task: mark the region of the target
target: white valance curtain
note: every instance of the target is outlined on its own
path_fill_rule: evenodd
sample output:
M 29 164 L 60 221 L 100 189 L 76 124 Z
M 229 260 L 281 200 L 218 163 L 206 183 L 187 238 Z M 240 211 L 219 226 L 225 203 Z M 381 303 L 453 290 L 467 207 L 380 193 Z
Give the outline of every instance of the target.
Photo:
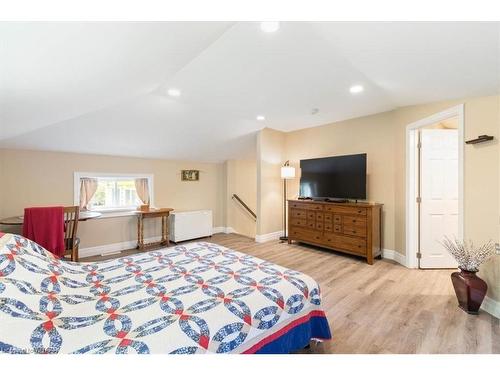
M 88 206 L 97 189 L 98 185 L 98 180 L 95 178 L 80 178 L 80 210 L 88 210 Z
M 142 202 L 142 203 L 146 205 L 150 203 L 149 188 L 149 182 L 148 178 L 137 178 L 136 180 L 135 178 L 135 183 L 136 191 L 138 196 Z

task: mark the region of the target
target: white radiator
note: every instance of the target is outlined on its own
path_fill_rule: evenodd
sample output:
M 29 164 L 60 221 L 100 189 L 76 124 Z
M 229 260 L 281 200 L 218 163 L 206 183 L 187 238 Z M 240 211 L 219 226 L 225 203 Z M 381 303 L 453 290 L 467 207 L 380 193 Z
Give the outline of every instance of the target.
M 178 242 L 193 239 L 210 236 L 212 235 L 212 210 L 201 210 L 199 211 L 194 211 L 174 212 L 170 214 L 170 240 L 174 242 Z

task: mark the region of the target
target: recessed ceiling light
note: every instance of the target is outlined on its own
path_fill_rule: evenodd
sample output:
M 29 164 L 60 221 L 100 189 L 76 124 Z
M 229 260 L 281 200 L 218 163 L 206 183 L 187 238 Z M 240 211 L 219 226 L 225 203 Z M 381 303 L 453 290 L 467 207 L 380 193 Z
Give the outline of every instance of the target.
M 349 88 L 350 93 L 355 94 L 360 93 L 364 91 L 364 87 L 361 85 L 354 85 Z
M 265 116 L 261 115 L 259 115 L 255 118 L 259 121 L 263 121 L 265 120 Z
M 167 92 L 169 96 L 175 97 L 179 97 L 181 94 L 180 90 L 175 88 L 169 88 Z
M 280 27 L 280 23 L 277 21 L 265 21 L 260 23 L 260 27 L 262 31 L 270 33 L 272 32 L 276 32 Z

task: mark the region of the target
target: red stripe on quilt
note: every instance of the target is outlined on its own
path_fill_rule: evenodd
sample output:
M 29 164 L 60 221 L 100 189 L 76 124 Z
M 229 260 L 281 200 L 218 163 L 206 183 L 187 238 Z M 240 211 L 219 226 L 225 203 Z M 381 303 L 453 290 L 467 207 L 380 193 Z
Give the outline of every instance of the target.
M 313 317 L 322 317 L 326 318 L 324 311 L 319 310 L 315 310 L 310 312 L 306 315 L 291 322 L 277 331 L 261 340 L 261 341 L 255 344 L 250 348 L 243 352 L 243 354 L 253 354 L 266 345 L 271 342 L 277 339 L 299 325 L 305 323 Z M 329 339 L 318 338 L 325 341 L 331 340 Z M 311 337 L 312 340 L 316 337 Z

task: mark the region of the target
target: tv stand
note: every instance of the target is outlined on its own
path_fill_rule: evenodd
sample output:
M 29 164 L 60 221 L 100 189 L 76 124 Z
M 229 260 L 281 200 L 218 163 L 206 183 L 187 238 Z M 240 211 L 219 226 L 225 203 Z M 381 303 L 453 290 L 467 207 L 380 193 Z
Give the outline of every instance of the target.
M 381 255 L 382 251 L 381 213 L 383 204 L 361 203 L 345 203 L 318 201 L 288 200 L 288 243 L 295 241 L 302 242 L 366 258 L 368 264 L 373 264 L 374 258 Z

